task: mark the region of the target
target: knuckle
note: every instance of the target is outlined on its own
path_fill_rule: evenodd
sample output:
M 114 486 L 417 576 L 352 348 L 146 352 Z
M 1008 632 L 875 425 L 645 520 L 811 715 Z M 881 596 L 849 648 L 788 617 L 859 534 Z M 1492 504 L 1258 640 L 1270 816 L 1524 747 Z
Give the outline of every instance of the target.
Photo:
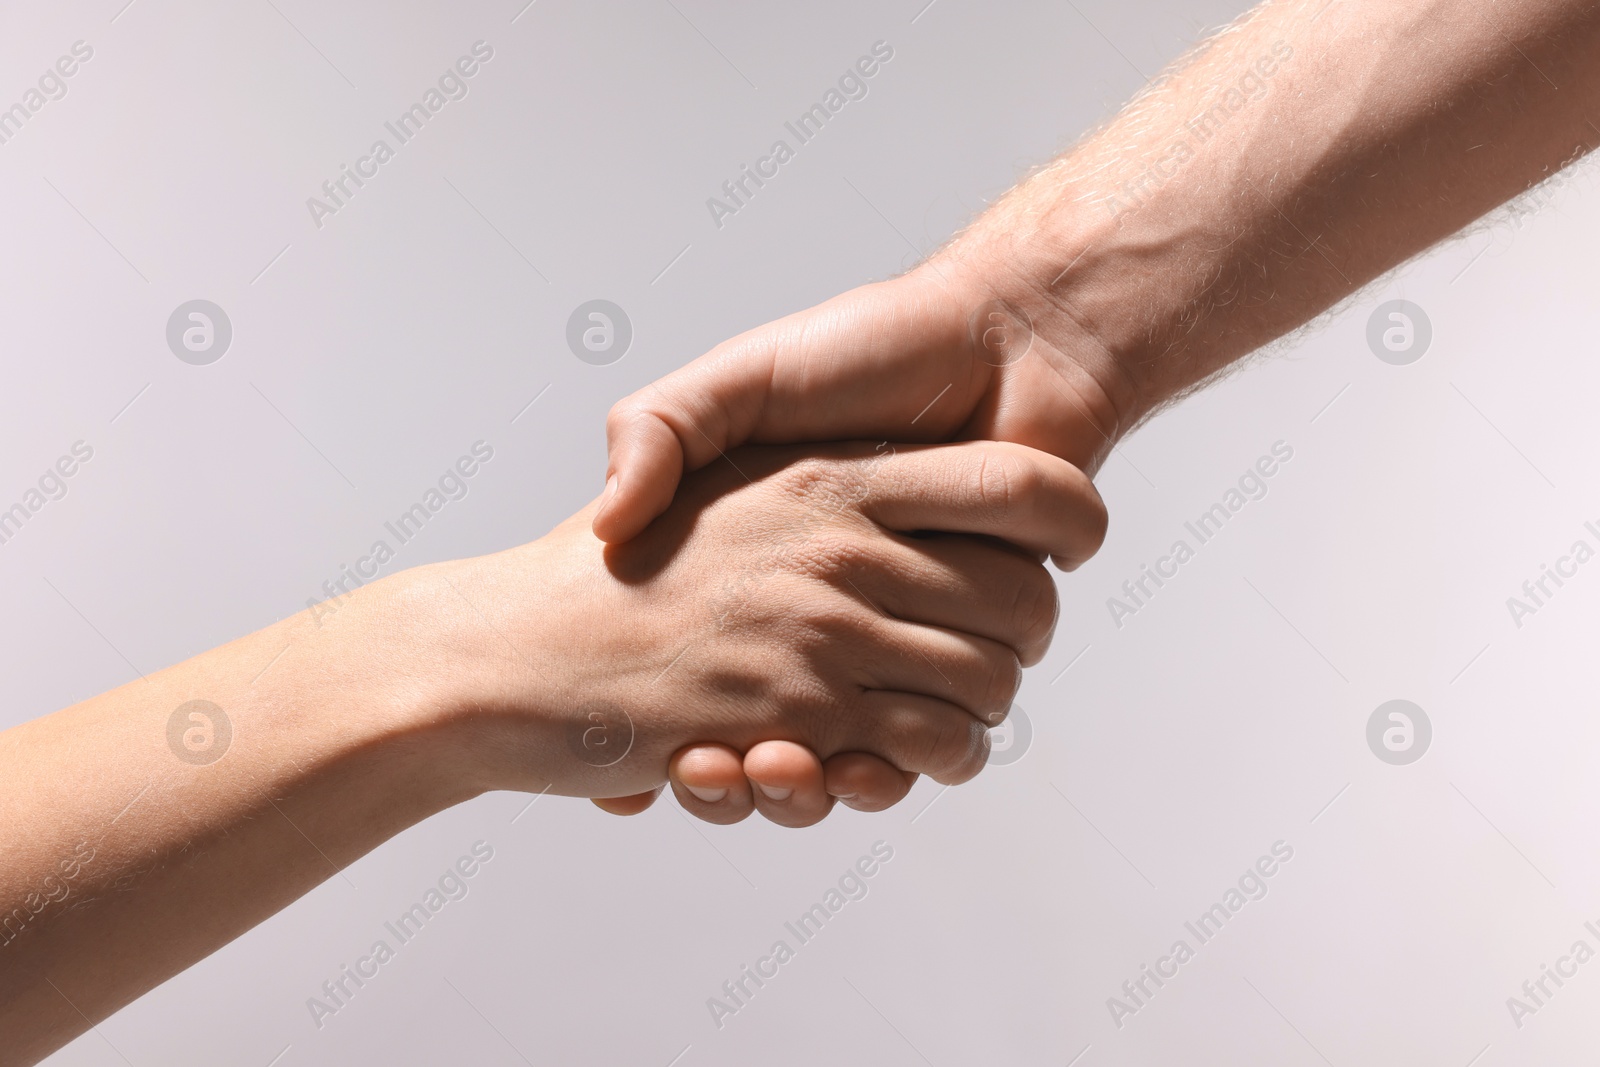
M 822 531 L 814 533 L 795 548 L 791 562 L 802 574 L 830 580 L 857 573 L 872 564 L 873 550 L 864 538 L 849 535 L 841 531 Z
M 1071 476 L 1071 493 L 1077 513 L 1074 522 L 1078 543 L 1066 569 L 1074 569 L 1095 555 L 1104 544 L 1109 528 L 1109 513 L 1104 500 L 1088 475 L 1074 467 Z
M 830 597 L 827 601 L 807 605 L 798 610 L 796 622 L 800 631 L 793 643 L 815 661 L 819 655 L 823 657 L 819 664 L 827 662 L 828 653 L 840 646 L 851 646 L 861 641 L 865 632 L 859 613 L 843 602 Z
M 634 394 L 616 401 L 609 410 L 606 419 L 606 430 L 609 438 L 614 441 L 634 422 L 645 413 L 643 403 Z
M 847 688 L 819 672 L 793 690 L 789 700 L 782 707 L 781 719 L 787 729 L 793 732 L 791 739 L 803 744 L 823 758 L 835 751 L 847 735 L 850 725 L 849 719 L 850 693 Z
M 1008 449 L 997 449 L 985 452 L 980 461 L 976 476 L 976 493 L 981 506 L 992 515 L 999 517 L 1014 517 L 1023 509 L 1030 507 L 1043 487 L 1043 477 L 1037 466 L 1014 454 Z
M 1012 501 L 1012 485 L 1011 472 L 1006 461 L 997 455 L 986 452 L 981 458 L 976 473 L 976 495 L 981 504 L 989 511 L 1003 513 L 1009 511 Z
M 925 728 L 920 762 L 929 775 L 941 781 L 956 779 L 969 772 L 976 750 L 982 743 L 983 728 L 968 715 L 939 715 L 937 722 Z
M 1012 609 L 1012 627 L 1019 646 L 1030 650 L 1048 642 L 1059 617 L 1059 597 L 1057 587 L 1046 571 L 1041 567 L 1018 586 Z
M 998 724 L 1009 710 L 1022 681 L 1022 668 L 1019 658 L 1008 649 L 1003 653 L 997 653 L 989 657 L 989 665 L 987 677 L 979 697 L 979 706 L 976 710 L 987 725 Z
M 1086 558 L 1095 554 L 1103 545 L 1109 529 L 1109 515 L 1107 507 L 1102 497 L 1087 475 L 1077 472 L 1078 476 L 1085 482 L 1085 494 Z
M 968 715 L 949 716 L 939 729 L 939 747 L 929 754 L 929 776 L 944 784 L 958 784 L 974 777 L 983 767 L 987 754 L 985 739 L 986 731 L 982 724 Z
M 814 508 L 825 507 L 836 501 L 849 499 L 856 490 L 859 477 L 851 465 L 835 459 L 808 455 L 792 462 L 780 473 L 780 483 L 787 492 Z
M 789 702 L 822 714 L 824 719 L 839 713 L 840 700 L 848 697 L 859 678 L 881 667 L 886 648 L 878 633 L 878 618 L 845 595 L 818 596 L 811 595 L 793 603 L 777 632 L 784 649 L 780 657 L 791 680 L 786 688 L 792 691 L 802 677 L 809 688 Z
M 780 475 L 781 483 L 791 490 L 803 493 L 820 484 L 825 484 L 833 466 L 819 457 L 805 456 L 794 460 L 784 467 Z

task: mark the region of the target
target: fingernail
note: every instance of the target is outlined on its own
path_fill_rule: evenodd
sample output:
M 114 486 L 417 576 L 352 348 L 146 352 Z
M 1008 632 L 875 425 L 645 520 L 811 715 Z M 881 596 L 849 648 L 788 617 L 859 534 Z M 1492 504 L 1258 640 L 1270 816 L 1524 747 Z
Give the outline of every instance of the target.
M 728 788 L 708 788 L 689 786 L 684 787 L 698 799 L 707 803 L 716 803 L 725 798 L 728 793 Z
M 761 792 L 770 800 L 781 802 L 788 799 L 794 791 L 790 788 L 770 786 L 760 783 L 756 783 Z
M 840 801 L 849 801 L 857 799 L 859 793 L 850 793 L 848 794 L 832 794 L 834 798 Z
M 616 492 L 618 481 L 617 475 L 613 473 L 608 477 L 600 502 L 600 510 L 603 511 L 610 503 Z

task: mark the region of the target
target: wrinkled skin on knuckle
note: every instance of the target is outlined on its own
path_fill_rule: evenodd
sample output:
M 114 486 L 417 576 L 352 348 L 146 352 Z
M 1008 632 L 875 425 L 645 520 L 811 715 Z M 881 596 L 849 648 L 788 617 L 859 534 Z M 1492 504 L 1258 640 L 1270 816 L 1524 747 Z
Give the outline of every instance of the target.
M 701 665 L 698 684 L 726 708 L 721 717 L 731 730 L 726 739 L 742 747 L 768 740 L 788 740 L 811 747 L 821 756 L 832 751 L 839 731 L 838 712 L 855 688 L 840 680 L 831 649 L 838 643 L 819 628 L 785 620 L 771 625 L 745 643 L 731 643 L 708 665 Z
M 922 766 L 926 767 L 928 776 L 945 785 L 961 784 L 975 777 L 982 769 L 987 759 L 986 728 L 974 718 L 964 715 L 944 718 L 938 727 L 929 731 L 929 736 L 924 742 Z
M 995 448 L 985 452 L 977 466 L 974 489 L 981 508 L 991 519 L 1002 522 L 1015 521 L 1030 514 L 1037 505 L 1038 496 L 1043 487 L 1042 476 L 1036 466 L 1007 448 Z
M 1008 652 L 989 657 L 988 674 L 982 690 L 981 704 L 975 710 L 986 727 L 996 725 L 1002 721 L 1012 705 L 1022 680 L 1022 667 L 1018 657 Z
M 813 732 L 810 746 L 821 760 L 826 760 L 842 752 L 859 751 L 864 747 L 866 734 L 862 728 L 868 712 L 864 702 L 865 691 L 858 685 L 844 680 L 828 688 L 825 702 L 820 701 L 813 709 L 811 721 Z
M 848 597 L 817 581 L 776 566 L 735 584 L 735 599 L 728 603 L 715 602 L 717 629 L 697 661 L 715 662 L 727 677 L 716 681 L 717 690 L 742 678 L 749 679 L 739 690 L 741 697 L 750 693 L 762 699 L 789 683 L 813 684 L 830 661 L 828 651 L 860 628 L 853 617 L 854 604 Z
M 1019 640 L 1018 649 L 1024 666 L 1031 666 L 1040 661 L 1047 650 L 1059 617 L 1060 604 L 1058 590 L 1048 573 L 1040 566 L 1037 575 L 1032 575 L 1017 588 L 1012 608 L 1012 625 Z
M 860 573 L 872 565 L 873 555 L 867 539 L 835 525 L 821 530 L 814 531 L 794 545 L 789 560 L 790 568 L 797 573 L 821 580 L 830 585 L 842 585 L 848 577 Z
M 860 745 L 863 710 L 861 704 L 864 691 L 841 659 L 841 647 L 846 648 L 854 623 L 814 619 L 809 623 L 795 623 L 785 638 L 788 643 L 774 677 L 770 677 L 764 692 L 770 726 L 760 737 L 750 737 L 749 743 L 768 740 L 790 740 L 809 748 L 822 760 Z
M 839 749 L 843 728 L 841 717 L 847 696 L 833 680 L 825 675 L 813 673 L 787 683 L 779 683 L 777 708 L 781 722 L 781 728 L 753 740 L 790 740 L 812 749 L 820 759 L 826 759 Z
M 974 477 L 976 498 L 987 515 L 1005 515 L 1009 510 L 1012 490 L 1009 470 L 1002 457 L 986 451 L 978 463 Z
M 835 692 L 847 692 L 856 682 L 857 667 L 868 659 L 877 645 L 873 639 L 874 617 L 849 596 L 811 582 L 812 588 L 802 590 L 780 635 L 787 652 L 809 675 L 822 680 Z
M 792 461 L 778 473 L 776 480 L 784 491 L 796 499 L 809 513 L 832 514 L 845 509 L 864 495 L 863 479 L 857 464 L 842 459 L 816 456 L 803 456 Z

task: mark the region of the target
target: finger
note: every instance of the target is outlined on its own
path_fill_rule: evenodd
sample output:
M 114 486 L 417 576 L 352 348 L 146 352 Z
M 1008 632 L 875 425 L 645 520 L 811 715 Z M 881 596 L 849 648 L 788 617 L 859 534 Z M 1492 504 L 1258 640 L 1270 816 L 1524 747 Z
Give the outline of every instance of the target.
M 865 689 L 911 693 L 936 698 L 962 708 L 989 727 L 1001 721 L 1010 707 L 1022 680 L 1022 666 L 1013 648 L 983 637 L 884 617 L 874 621 L 863 643 L 858 679 Z
M 746 753 L 743 771 L 753 785 L 756 806 L 769 821 L 791 828 L 810 826 L 824 818 L 832 808 L 833 798 L 825 791 L 823 767 L 814 752 L 802 745 L 788 741 L 767 741 L 755 745 Z
M 685 811 L 707 822 L 724 825 L 740 822 L 754 810 L 750 785 L 745 775 L 743 758 L 738 751 L 723 745 L 706 743 L 688 746 L 674 754 L 669 763 L 669 776 L 676 798 Z
M 919 776 L 914 773 L 902 771 L 875 755 L 861 752 L 846 752 L 835 755 L 823 763 L 825 790 L 841 803 L 857 811 L 868 812 L 882 811 L 900 802 L 909 792 Z
M 670 505 L 685 468 L 683 443 L 668 420 L 672 413 L 647 406 L 648 401 L 636 394 L 614 405 L 606 421 L 610 453 L 606 490 L 592 522 L 592 532 L 603 541 L 620 544 L 636 536 Z
M 943 784 L 954 784 L 970 779 L 981 770 L 987 758 L 986 725 L 963 708 L 941 699 L 920 694 L 868 689 L 851 715 L 839 716 L 827 740 L 817 748 L 831 756 L 843 752 L 867 752 L 906 772 L 926 774 Z
M 975 634 L 1012 648 L 1024 667 L 1038 662 L 1048 649 L 1059 614 L 1059 598 L 1054 579 L 1035 557 L 989 539 L 955 535 L 934 535 L 922 537 L 894 536 L 893 543 L 874 555 L 871 566 L 862 568 L 850 578 L 857 591 L 885 613 L 901 620 Z
M 592 804 L 613 815 L 624 816 L 635 815 L 647 810 L 655 801 L 664 787 L 658 787 L 649 791 L 621 797 L 609 798 L 592 798 Z
M 609 476 L 617 479 L 592 524 L 597 537 L 614 543 L 632 538 L 668 506 L 684 470 L 696 469 L 725 451 L 748 442 L 816 441 L 866 437 L 933 441 L 956 432 L 968 418 L 989 382 L 994 368 L 973 356 L 964 318 L 917 281 L 903 278 L 862 287 L 733 339 L 615 405 L 608 416 Z
M 993 536 L 1032 552 L 1046 553 L 1074 568 L 1092 556 L 1104 540 L 1107 520 L 1104 504 L 1089 478 L 1080 469 L 1052 455 L 1020 445 L 998 442 L 968 442 L 950 445 L 901 447 L 887 458 L 868 461 L 869 476 L 863 479 L 861 512 L 881 525 L 900 532 L 932 530 Z

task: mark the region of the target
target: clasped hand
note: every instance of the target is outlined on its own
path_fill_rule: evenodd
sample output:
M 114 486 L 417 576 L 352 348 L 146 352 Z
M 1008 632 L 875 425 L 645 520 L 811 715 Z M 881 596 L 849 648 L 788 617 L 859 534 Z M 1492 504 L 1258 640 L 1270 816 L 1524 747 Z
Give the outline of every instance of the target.
M 739 449 L 686 478 L 668 510 L 635 539 L 608 546 L 589 531 L 598 501 L 542 539 L 498 555 L 449 565 L 452 585 L 487 612 L 491 629 L 509 640 L 482 636 L 468 647 L 497 661 L 469 674 L 500 679 L 516 676 L 515 649 L 534 649 L 544 737 L 512 731 L 496 785 L 614 799 L 601 805 L 620 812 L 643 810 L 669 779 L 683 808 L 711 822 L 734 823 L 756 809 L 783 826 L 804 826 L 823 818 L 837 798 L 866 811 L 901 800 L 919 773 L 953 784 L 976 775 L 988 755 L 984 732 L 1005 718 L 1025 667 L 1043 657 L 1056 621 L 1058 596 L 1044 559 L 1082 561 L 1101 544 L 1106 515 L 1091 481 L 1065 460 L 1016 444 L 972 442 L 940 446 L 871 444 Z M 528 703 L 504 685 L 471 696 L 480 716 L 521 716 Z M 530 605 L 495 593 L 518 585 L 523 570 L 550 603 Z

